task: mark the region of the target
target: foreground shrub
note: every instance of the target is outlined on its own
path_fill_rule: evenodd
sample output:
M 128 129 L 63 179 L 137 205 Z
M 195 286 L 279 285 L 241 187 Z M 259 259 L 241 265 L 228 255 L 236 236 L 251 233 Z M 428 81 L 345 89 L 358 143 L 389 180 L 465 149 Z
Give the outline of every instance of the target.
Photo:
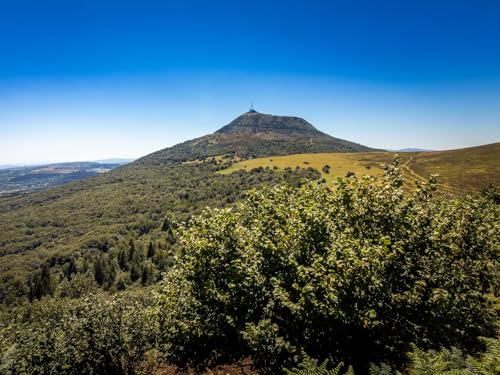
M 0 374 L 132 374 L 137 372 L 145 352 L 154 344 L 155 328 L 148 316 L 148 297 L 133 297 L 128 295 L 111 297 L 102 293 L 86 295 L 76 299 L 62 298 L 47 298 L 12 309 L 1 316 L 0 327 Z
M 479 197 L 453 199 L 433 198 L 434 180 L 420 186 L 414 194 L 405 195 L 401 189 L 402 182 L 396 164 L 388 167 L 382 182 L 371 178 L 340 180 L 334 192 L 312 183 L 296 188 L 284 185 L 252 192 L 246 201 L 229 210 L 207 210 L 205 214 L 190 221 L 190 226 L 181 236 L 181 255 L 164 280 L 159 301 L 162 344 L 169 360 L 184 363 L 204 364 L 252 355 L 256 367 L 263 372 L 276 372 L 297 362 L 302 351 L 321 360 L 328 358 L 353 364 L 358 371 L 367 371 L 370 362 L 402 363 L 411 341 L 424 349 L 455 346 L 468 352 L 478 347 L 477 336 L 495 335 L 497 318 L 492 293 L 499 284 L 499 207 L 490 199 Z
M 410 375 L 489 375 L 500 374 L 500 340 L 491 338 L 482 340 L 486 343 L 486 351 L 477 358 L 470 356 L 464 356 L 462 352 L 456 348 L 424 351 L 413 345 L 413 349 L 408 355 L 410 361 L 404 373 Z M 328 369 L 328 361 L 326 360 L 319 366 L 317 360 L 309 358 L 305 358 L 298 367 L 290 370 L 286 369 L 283 372 L 288 375 L 338 375 L 343 374 L 347 375 L 354 374 L 350 367 L 346 371 L 342 371 L 343 365 L 342 363 L 332 369 Z M 388 375 L 397 374 L 401 375 L 401 372 L 392 370 L 390 366 L 384 364 L 380 365 L 370 365 L 369 375 Z

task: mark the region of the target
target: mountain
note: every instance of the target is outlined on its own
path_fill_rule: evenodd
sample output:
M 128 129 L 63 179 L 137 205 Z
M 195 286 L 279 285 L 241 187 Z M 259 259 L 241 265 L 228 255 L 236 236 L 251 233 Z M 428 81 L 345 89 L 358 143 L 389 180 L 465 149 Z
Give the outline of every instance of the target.
M 176 249 L 176 239 L 172 229 L 177 223 L 188 222 L 192 216 L 200 214 L 206 207 L 217 208 L 230 206 L 244 197 L 247 191 L 283 182 L 298 186 L 304 178 L 321 179 L 321 168 L 328 164 L 333 176 L 337 169 L 348 166 L 349 170 L 370 173 L 376 170 L 375 164 L 384 161 L 390 162 L 394 154 L 378 152 L 343 152 L 348 151 L 374 151 L 367 147 L 331 137 L 319 131 L 306 121 L 295 117 L 274 116 L 250 112 L 239 117 L 213 134 L 156 152 L 134 162 L 101 174 L 42 191 L 18 196 L 0 198 L 0 303 L 15 304 L 28 298 L 40 280 L 40 272 L 46 265 L 50 270 L 53 286 L 70 279 L 72 272 L 93 276 L 97 267 L 104 269 L 105 278 L 95 278 L 103 289 L 116 290 L 150 284 L 160 279 L 162 273 L 172 264 Z M 468 182 L 497 183 L 499 174 L 497 163 L 500 153 L 500 144 L 480 148 L 439 153 L 429 152 L 415 159 L 413 154 L 405 154 L 402 166 L 426 178 L 428 170 L 445 176 L 452 170 L 457 172 L 457 178 L 443 181 L 458 188 L 477 189 Z M 298 152 L 309 153 L 319 157 L 325 148 L 329 152 L 342 151 L 341 158 L 315 161 L 309 156 L 296 159 L 287 165 L 266 168 L 262 161 L 246 170 L 245 164 L 256 160 L 233 158 L 205 158 L 209 156 L 231 154 L 246 158 L 275 155 L 287 155 Z M 459 168 L 452 169 L 455 160 L 464 160 Z M 234 173 L 228 173 L 226 168 L 232 165 L 238 166 Z M 469 178 L 463 179 L 465 171 L 473 171 Z M 204 161 L 182 162 L 199 158 Z M 154 255 L 147 255 L 152 246 Z M 145 273 L 148 280 L 140 280 Z
M 17 167 L 15 166 L 17 165 L 6 164 L 4 165 L 0 165 L 0 170 L 5 169 L 9 169 Z
M 214 156 L 228 154 L 234 155 L 244 159 L 258 157 L 277 155 L 286 155 L 300 153 L 335 152 L 358 152 L 379 151 L 368 147 L 345 140 L 333 137 L 318 130 L 302 118 L 287 116 L 279 116 L 259 113 L 253 109 L 236 118 L 231 122 L 214 133 L 197 138 L 154 153 L 137 161 L 142 164 L 170 162 L 183 162 L 189 160 L 203 159 Z

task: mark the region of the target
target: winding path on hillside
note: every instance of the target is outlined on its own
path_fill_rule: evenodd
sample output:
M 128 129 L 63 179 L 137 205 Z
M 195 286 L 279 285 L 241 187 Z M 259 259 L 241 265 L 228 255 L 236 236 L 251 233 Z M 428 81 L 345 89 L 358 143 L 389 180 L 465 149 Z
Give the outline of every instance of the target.
M 428 182 L 428 178 L 426 178 L 420 175 L 413 170 L 410 166 L 411 162 L 415 159 L 416 156 L 421 155 L 424 153 L 420 153 L 417 155 L 412 156 L 407 160 L 401 164 L 402 170 L 403 168 L 402 173 L 406 172 L 407 176 L 421 182 Z M 461 190 L 442 183 L 436 183 L 437 187 L 438 187 L 444 191 L 451 193 L 457 193 L 461 191 Z

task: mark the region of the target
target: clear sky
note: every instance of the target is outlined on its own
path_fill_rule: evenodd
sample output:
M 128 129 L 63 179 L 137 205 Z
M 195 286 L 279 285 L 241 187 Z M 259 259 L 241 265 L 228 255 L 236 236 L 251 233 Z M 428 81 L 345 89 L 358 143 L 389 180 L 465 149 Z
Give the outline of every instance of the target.
M 247 110 L 252 100 L 259 112 L 303 117 L 321 130 L 335 136 L 379 148 L 418 147 L 436 149 L 458 148 L 500 141 L 500 0 L 333 0 L 327 1 L 261 0 L 171 0 L 110 1 L 100 0 L 0 0 L 0 164 L 104 159 L 114 157 L 138 157 L 185 140 L 213 132 Z

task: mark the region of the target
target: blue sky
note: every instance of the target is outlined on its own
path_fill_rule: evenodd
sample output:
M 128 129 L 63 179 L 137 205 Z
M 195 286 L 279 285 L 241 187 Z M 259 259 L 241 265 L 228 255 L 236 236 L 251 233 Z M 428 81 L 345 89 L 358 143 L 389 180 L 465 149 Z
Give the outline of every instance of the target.
M 379 148 L 419 147 L 437 149 L 458 148 L 500 141 L 500 2 L 495 0 L 387 1 L 369 0 L 289 1 L 192 1 L 100 1 L 88 0 L 56 1 L 0 0 L 0 164 L 99 159 L 113 157 L 138 157 L 173 144 L 214 131 L 248 109 L 250 101 L 260 112 L 301 116 L 322 130 L 336 136 Z

